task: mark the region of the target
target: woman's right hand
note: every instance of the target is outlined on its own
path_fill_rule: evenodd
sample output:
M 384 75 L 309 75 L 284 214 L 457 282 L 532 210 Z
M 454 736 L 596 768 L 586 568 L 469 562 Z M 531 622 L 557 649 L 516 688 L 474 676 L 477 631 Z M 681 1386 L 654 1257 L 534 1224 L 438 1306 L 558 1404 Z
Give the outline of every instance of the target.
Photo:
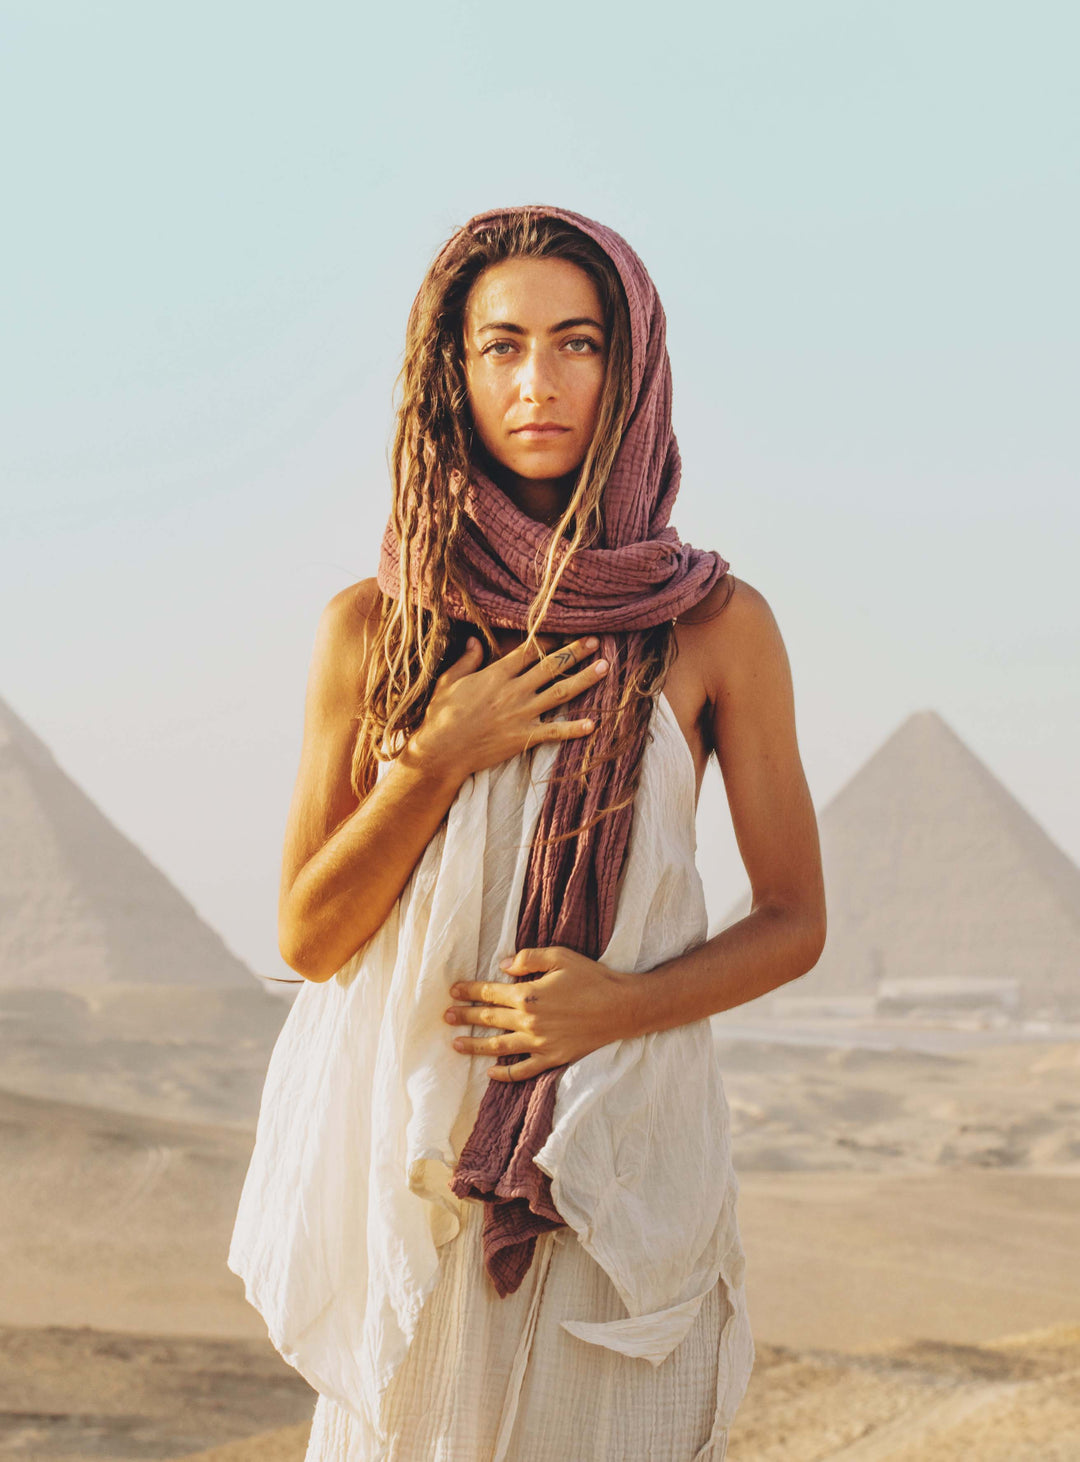
M 462 655 L 437 679 L 423 721 L 408 743 L 412 754 L 427 765 L 462 781 L 473 773 L 507 760 L 539 742 L 580 738 L 594 730 L 591 720 L 539 720 L 542 715 L 585 691 L 607 673 L 607 662 L 597 660 L 571 674 L 571 669 L 595 651 L 599 642 L 595 637 L 581 637 L 537 659 L 537 649 L 524 643 L 483 667 L 483 649 L 479 639 L 471 639 Z

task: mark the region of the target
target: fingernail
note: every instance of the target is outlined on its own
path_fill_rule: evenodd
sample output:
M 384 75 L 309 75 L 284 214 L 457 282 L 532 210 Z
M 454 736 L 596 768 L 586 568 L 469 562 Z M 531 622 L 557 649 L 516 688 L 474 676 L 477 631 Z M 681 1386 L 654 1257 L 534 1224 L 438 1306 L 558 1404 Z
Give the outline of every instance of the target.
M 458 1014 L 454 1011 L 446 1011 L 444 1018 L 448 1023 L 457 1023 L 458 1019 Z
M 463 1040 L 459 1039 L 455 1039 L 453 1043 L 454 1048 L 460 1051 L 464 1049 L 464 1044 Z
M 455 984 L 450 989 L 450 994 L 455 998 L 460 998 L 462 991 L 460 985 Z
M 604 660 L 599 660 L 594 663 L 594 671 L 598 674 L 603 674 L 608 669 L 608 662 Z
M 509 969 L 513 962 L 512 957 L 506 957 L 499 961 L 499 968 L 505 971 Z
M 599 644 L 599 640 L 595 637 L 590 637 L 585 641 L 586 649 L 591 650 L 596 649 Z

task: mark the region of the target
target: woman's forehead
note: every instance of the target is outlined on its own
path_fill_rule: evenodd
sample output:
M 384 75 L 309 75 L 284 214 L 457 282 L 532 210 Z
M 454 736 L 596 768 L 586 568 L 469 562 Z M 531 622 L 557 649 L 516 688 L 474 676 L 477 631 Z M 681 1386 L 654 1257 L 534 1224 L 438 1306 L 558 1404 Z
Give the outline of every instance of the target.
M 466 308 L 466 319 L 469 330 L 478 330 L 489 324 L 514 323 L 528 329 L 548 329 L 562 321 L 591 319 L 603 327 L 603 310 L 598 289 L 590 275 L 576 263 L 561 259 L 513 258 L 489 266 L 478 278 L 469 293 Z

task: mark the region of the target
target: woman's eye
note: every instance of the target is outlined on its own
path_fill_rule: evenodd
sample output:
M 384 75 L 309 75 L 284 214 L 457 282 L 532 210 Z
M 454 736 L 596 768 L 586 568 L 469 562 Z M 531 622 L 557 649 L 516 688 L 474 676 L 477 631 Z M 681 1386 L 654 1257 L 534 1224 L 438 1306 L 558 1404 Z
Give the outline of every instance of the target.
M 490 344 L 484 349 L 483 354 L 494 354 L 502 356 L 508 353 L 513 349 L 513 341 L 495 341 Z
M 588 337 L 576 337 L 566 342 L 572 353 L 583 354 L 598 353 L 601 347 L 592 339 Z

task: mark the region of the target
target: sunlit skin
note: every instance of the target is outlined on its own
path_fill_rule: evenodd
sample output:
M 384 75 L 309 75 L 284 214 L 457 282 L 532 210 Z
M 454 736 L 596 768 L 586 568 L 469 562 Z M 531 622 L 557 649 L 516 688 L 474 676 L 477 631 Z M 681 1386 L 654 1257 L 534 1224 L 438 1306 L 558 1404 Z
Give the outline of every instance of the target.
M 698 794 L 708 758 L 717 755 L 736 836 L 753 892 L 751 913 L 715 937 L 648 972 L 620 971 L 561 946 L 519 950 L 485 980 L 461 980 L 451 987 L 446 1024 L 490 1028 L 495 1034 L 452 1038 L 457 1051 L 490 1059 L 489 1079 L 512 1082 L 579 1059 L 607 1043 L 692 1022 L 744 1003 L 808 971 L 820 955 L 826 924 L 817 826 L 797 746 L 790 669 L 780 632 L 765 598 L 739 580 L 723 614 L 709 617 L 726 591 L 722 584 L 675 625 L 678 654 L 663 689 L 687 742 Z M 323 613 L 309 680 L 303 751 L 286 832 L 279 915 L 283 957 L 309 980 L 328 980 L 384 921 L 468 775 L 515 755 L 533 743 L 593 734 L 587 720 L 539 718 L 605 673 L 592 640 L 542 636 L 540 659 L 516 631 L 497 630 L 500 655 L 485 665 L 482 645 L 474 641 L 437 682 L 421 727 L 360 805 L 349 782 L 356 698 L 380 601 L 377 582 L 368 578 L 335 596 Z M 467 302 L 463 347 L 472 420 L 500 485 L 523 510 L 544 523 L 558 520 L 590 440 L 603 383 L 606 345 L 596 288 L 578 266 L 558 260 L 513 260 L 481 274 Z M 537 422 L 564 428 L 547 437 L 521 431 Z M 526 1057 L 506 1067 L 493 1059 L 509 1052 Z M 528 982 L 505 977 L 536 973 Z
M 524 511 L 541 520 L 554 522 L 568 502 L 575 474 L 593 437 L 606 371 L 606 336 L 599 292 L 590 277 L 576 265 L 562 260 L 511 259 L 486 269 L 471 289 L 465 312 L 464 354 L 470 409 L 475 432 L 494 464 L 500 485 Z

